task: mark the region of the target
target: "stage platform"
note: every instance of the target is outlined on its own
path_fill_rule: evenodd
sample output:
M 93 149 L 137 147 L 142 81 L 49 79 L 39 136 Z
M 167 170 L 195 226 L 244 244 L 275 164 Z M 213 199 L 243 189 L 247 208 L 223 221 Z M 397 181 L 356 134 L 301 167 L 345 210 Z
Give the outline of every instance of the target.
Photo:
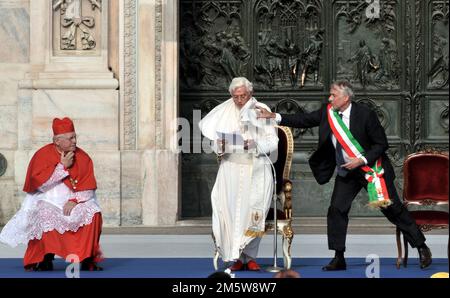
M 102 261 L 103 271 L 95 272 L 80 271 L 80 278 L 206 278 L 214 271 L 211 258 L 109 258 Z M 435 258 L 432 265 L 424 270 L 420 269 L 416 258 L 411 259 L 407 268 L 396 269 L 394 258 L 379 258 L 379 274 L 370 268 L 373 260 L 368 261 L 364 258 L 347 258 L 348 269 L 344 271 L 324 272 L 320 268 L 328 263 L 329 258 L 294 258 L 291 269 L 299 273 L 301 278 L 364 278 L 368 277 L 393 278 L 428 278 L 433 274 L 439 272 L 448 272 L 448 259 Z M 48 272 L 24 272 L 22 265 L 22 259 L 14 258 L 2 259 L 0 261 L 0 278 L 66 278 L 66 267 L 68 263 L 61 259 L 55 259 L 54 264 L 54 271 Z M 263 271 L 265 267 L 272 266 L 273 259 L 260 257 L 259 262 L 263 270 L 258 272 L 248 271 L 238 271 L 234 273 L 236 278 L 272 278 L 274 273 Z M 283 260 L 279 259 L 278 264 L 282 264 Z
M 179 235 L 103 234 L 101 238 L 101 246 L 105 256 L 105 260 L 102 265 L 105 270 L 101 272 L 81 272 L 81 277 L 96 278 L 205 278 L 214 271 L 212 260 L 214 249 L 210 235 Z M 346 256 L 348 268 L 346 271 L 332 272 L 322 272 L 321 267 L 328 263 L 333 253 L 327 249 L 327 236 L 322 234 L 299 234 L 294 237 L 291 252 L 293 258 L 292 269 L 299 272 L 300 276 L 306 278 L 361 278 L 366 277 L 366 268 L 373 263 L 373 257 L 379 258 L 380 264 L 380 278 L 427 278 L 437 272 L 448 272 L 447 247 L 448 235 L 427 235 L 427 243 L 433 253 L 433 264 L 425 270 L 419 269 L 417 250 L 410 248 L 410 256 L 408 268 L 395 269 L 395 259 L 397 252 L 395 242 L 395 235 L 348 235 Z M 22 259 L 25 249 L 24 245 L 12 248 L 0 243 L 0 278 L 44 278 L 49 277 L 64 278 L 67 263 L 60 259 L 55 260 L 55 272 L 24 272 L 22 265 Z M 258 260 L 263 267 L 273 265 L 273 236 L 267 234 L 261 242 Z M 270 278 L 274 274 L 263 271 L 259 272 L 244 272 L 236 272 L 236 278 Z M 278 265 L 282 266 L 280 242 L 278 242 Z M 370 260 L 365 260 L 369 256 Z

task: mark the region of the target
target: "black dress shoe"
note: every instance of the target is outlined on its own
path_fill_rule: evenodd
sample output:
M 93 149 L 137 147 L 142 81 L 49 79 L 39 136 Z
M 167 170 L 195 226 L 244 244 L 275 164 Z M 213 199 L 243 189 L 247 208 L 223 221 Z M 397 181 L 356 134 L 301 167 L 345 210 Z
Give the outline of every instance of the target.
M 87 258 L 81 262 L 81 268 L 79 268 L 83 271 L 103 271 L 103 268 L 97 265 L 97 263 L 93 261 L 93 258 Z
M 334 257 L 330 262 L 329 264 L 323 267 L 322 268 L 323 271 L 331 271 L 346 270 L 346 263 L 344 258 L 336 257 Z
M 52 271 L 53 269 L 53 265 L 52 261 L 44 261 L 39 263 L 38 263 L 36 267 L 32 270 L 37 271 Z
M 432 262 L 432 255 L 430 250 L 427 246 L 423 246 L 425 247 L 418 248 L 419 257 L 420 261 L 420 268 L 423 269 L 429 266 Z
M 103 271 L 103 268 L 97 265 L 97 264 L 93 262 L 91 263 L 82 263 L 81 266 L 81 270 L 84 271 Z
M 54 254 L 46 254 L 43 261 L 38 263 L 37 264 L 33 269 L 35 271 L 51 271 L 53 270 L 53 266 Z

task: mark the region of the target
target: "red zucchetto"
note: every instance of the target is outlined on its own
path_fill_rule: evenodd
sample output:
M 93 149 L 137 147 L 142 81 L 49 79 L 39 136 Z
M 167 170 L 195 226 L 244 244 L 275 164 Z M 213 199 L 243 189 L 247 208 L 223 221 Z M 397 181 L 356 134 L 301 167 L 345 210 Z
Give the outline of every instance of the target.
M 72 132 L 74 132 L 74 125 L 71 119 L 67 117 L 66 117 L 62 119 L 54 118 L 53 121 L 52 127 L 54 135 L 55 136 L 61 134 Z

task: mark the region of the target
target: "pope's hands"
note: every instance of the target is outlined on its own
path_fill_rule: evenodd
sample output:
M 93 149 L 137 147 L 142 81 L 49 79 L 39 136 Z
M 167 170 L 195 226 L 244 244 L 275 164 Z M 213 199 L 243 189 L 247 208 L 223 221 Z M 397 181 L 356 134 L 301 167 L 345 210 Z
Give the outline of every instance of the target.
M 256 144 L 254 140 L 253 139 L 249 139 L 244 141 L 244 150 L 247 150 L 252 149 L 256 147 Z
M 217 144 L 217 147 L 219 151 L 220 154 L 225 153 L 225 147 L 227 143 L 228 142 L 224 139 L 218 139 L 216 140 Z

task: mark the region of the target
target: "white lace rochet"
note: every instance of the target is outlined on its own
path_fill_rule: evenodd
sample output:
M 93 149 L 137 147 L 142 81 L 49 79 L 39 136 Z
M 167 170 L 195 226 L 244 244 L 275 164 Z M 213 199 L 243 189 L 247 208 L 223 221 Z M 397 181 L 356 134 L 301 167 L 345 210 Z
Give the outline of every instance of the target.
M 73 193 L 62 181 L 68 174 L 61 165 L 58 165 L 49 180 L 41 186 L 37 192 L 27 194 L 20 209 L 5 226 L 0 233 L 0 241 L 14 247 L 20 244 L 27 244 L 29 240 L 42 238 L 42 234 L 49 231 L 55 230 L 62 234 L 67 231 L 71 231 L 76 232 L 79 228 L 92 222 L 94 214 L 101 211 L 96 199 L 95 190 L 90 190 Z M 76 198 L 79 203 L 72 210 L 70 216 L 63 215 L 63 206 L 71 198 Z

